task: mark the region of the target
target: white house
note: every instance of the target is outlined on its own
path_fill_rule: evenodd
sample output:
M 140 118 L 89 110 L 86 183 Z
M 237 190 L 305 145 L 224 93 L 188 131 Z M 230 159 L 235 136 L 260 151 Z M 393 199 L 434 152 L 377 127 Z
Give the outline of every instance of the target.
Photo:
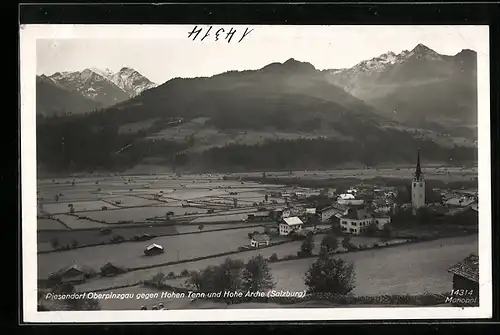
M 445 202 L 445 205 L 449 206 L 458 207 L 466 207 L 472 205 L 475 201 L 476 200 L 472 197 L 453 197 Z
M 306 208 L 305 212 L 306 214 L 310 214 L 315 215 L 316 213 L 316 208 Z
M 303 222 L 297 217 L 285 217 L 282 223 L 280 223 L 279 227 L 279 231 L 280 235 L 288 235 L 290 232 L 299 230 L 303 228 Z
M 256 248 L 264 246 L 268 246 L 270 241 L 270 237 L 266 234 L 256 234 L 252 236 L 251 243 L 251 247 Z
M 363 209 L 357 210 L 351 210 L 348 214 L 341 217 L 340 222 L 341 230 L 344 232 L 356 235 L 359 235 L 365 232 L 371 224 L 375 224 L 378 229 L 383 229 L 388 222 L 389 224 L 391 220 L 389 216 L 377 215 L 374 216 Z

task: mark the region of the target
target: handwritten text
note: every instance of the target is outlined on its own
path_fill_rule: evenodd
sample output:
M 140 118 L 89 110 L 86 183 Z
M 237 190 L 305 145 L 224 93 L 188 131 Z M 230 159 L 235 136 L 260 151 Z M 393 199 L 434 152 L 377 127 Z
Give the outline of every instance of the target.
M 237 30 L 232 27 L 230 29 L 226 28 L 217 28 L 210 26 L 206 29 L 196 26 L 188 33 L 188 37 L 194 41 L 203 41 L 208 38 L 212 38 L 216 41 L 226 40 L 229 44 L 233 39 L 239 43 L 253 31 L 253 29 L 245 28 L 245 30 Z

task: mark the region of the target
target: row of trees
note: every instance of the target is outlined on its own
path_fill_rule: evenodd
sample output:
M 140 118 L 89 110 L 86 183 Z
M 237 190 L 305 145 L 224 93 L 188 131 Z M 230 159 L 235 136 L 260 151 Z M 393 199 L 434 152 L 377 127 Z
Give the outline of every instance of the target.
M 379 134 L 371 141 L 366 141 L 361 137 L 358 141 L 348 142 L 332 139 L 270 140 L 260 144 L 252 145 L 231 144 L 224 147 L 210 149 L 204 153 L 205 160 L 213 166 L 220 168 L 232 166 L 242 166 L 248 169 L 291 169 L 314 168 L 326 168 L 342 163 L 356 161 L 362 162 L 367 166 L 372 166 L 389 161 L 405 161 L 412 164 L 415 160 L 415 152 L 407 148 L 425 148 L 426 158 L 430 160 L 441 161 L 445 158 L 452 157 L 454 162 L 465 161 L 472 161 L 477 158 L 475 149 L 463 148 L 443 148 L 431 141 L 414 139 L 408 133 L 387 131 L 383 136 Z M 380 150 L 389 146 L 392 150 Z
M 269 268 L 267 260 L 263 256 L 259 255 L 249 260 L 246 264 L 242 261 L 228 258 L 221 264 L 217 266 L 210 266 L 203 270 L 199 271 L 192 271 L 189 275 L 185 285 L 203 292 L 240 291 L 248 291 L 252 292 L 269 290 L 275 288 L 275 283 Z M 351 292 L 355 286 L 355 273 L 353 263 L 332 257 L 328 252 L 322 252 L 318 258 L 309 268 L 305 275 L 305 281 L 308 293 L 326 293 L 339 294 L 343 295 Z M 327 251 L 332 245 L 327 243 L 324 244 Z M 229 303 L 232 299 L 223 299 Z M 328 241 L 334 241 L 328 237 Z
M 267 260 L 263 256 L 259 255 L 249 260 L 246 264 L 242 261 L 228 258 L 221 264 L 217 266 L 210 266 L 200 271 L 194 271 L 190 273 L 186 283 L 189 286 L 204 292 L 218 292 L 226 290 L 234 291 L 238 290 L 251 291 L 260 291 L 274 288 L 275 284 L 271 275 Z
M 410 223 L 415 223 L 421 225 L 426 225 L 446 223 L 455 225 L 456 226 L 478 226 L 478 212 L 471 209 L 466 209 L 454 215 L 447 215 L 436 213 L 432 210 L 426 207 L 424 207 L 417 210 L 415 215 L 412 208 L 400 209 L 392 216 L 392 222 L 396 225 L 402 225 Z
M 388 161 L 400 161 L 415 162 L 414 151 L 407 149 L 421 147 L 429 160 L 441 160 L 451 156 L 455 162 L 476 160 L 476 149 L 460 148 L 444 148 L 431 141 L 416 139 L 409 133 L 395 130 L 383 130 L 353 121 L 353 124 L 345 124 L 342 128 L 350 129 L 348 136 L 358 136 L 356 141 L 342 141 L 338 139 L 319 139 L 272 140 L 256 145 L 246 145 L 234 144 L 208 150 L 199 157 L 208 168 L 223 169 L 241 167 L 247 169 L 267 169 L 328 168 L 346 162 L 359 161 L 369 166 Z M 168 119 L 163 119 L 154 124 L 148 129 L 135 132 L 122 131 L 121 127 L 129 117 L 119 111 L 108 110 L 104 113 L 98 112 L 87 116 L 55 118 L 41 122 L 37 127 L 37 150 L 38 160 L 41 165 L 56 170 L 82 170 L 105 169 L 118 171 L 152 157 L 161 158 L 166 165 L 181 166 L 189 164 L 192 157 L 179 153 L 195 145 L 194 137 L 188 135 L 184 141 L 178 142 L 157 139 L 153 140 L 146 139 L 159 130 L 168 126 Z M 130 121 L 136 120 L 138 115 L 130 115 Z M 380 150 L 390 146 L 392 150 Z M 279 123 L 283 123 L 284 119 L 280 116 Z M 128 149 L 116 153 L 124 147 Z M 225 122 L 230 119 L 224 117 Z M 237 115 L 238 120 L 243 119 Z

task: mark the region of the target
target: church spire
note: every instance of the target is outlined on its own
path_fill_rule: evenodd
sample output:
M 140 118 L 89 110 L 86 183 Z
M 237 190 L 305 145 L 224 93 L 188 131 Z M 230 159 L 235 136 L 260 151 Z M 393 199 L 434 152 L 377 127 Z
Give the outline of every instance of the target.
M 422 173 L 420 163 L 420 148 L 418 148 L 417 155 L 417 162 L 415 175 L 415 179 L 418 180 L 422 180 Z

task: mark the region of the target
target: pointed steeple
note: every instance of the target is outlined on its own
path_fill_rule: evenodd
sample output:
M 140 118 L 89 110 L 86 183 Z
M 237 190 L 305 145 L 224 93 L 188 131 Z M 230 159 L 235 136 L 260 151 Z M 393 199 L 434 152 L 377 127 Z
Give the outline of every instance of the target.
M 420 148 L 418 148 L 417 155 L 417 162 L 415 174 L 415 178 L 417 181 L 422 180 L 423 177 L 421 169 L 420 160 Z

